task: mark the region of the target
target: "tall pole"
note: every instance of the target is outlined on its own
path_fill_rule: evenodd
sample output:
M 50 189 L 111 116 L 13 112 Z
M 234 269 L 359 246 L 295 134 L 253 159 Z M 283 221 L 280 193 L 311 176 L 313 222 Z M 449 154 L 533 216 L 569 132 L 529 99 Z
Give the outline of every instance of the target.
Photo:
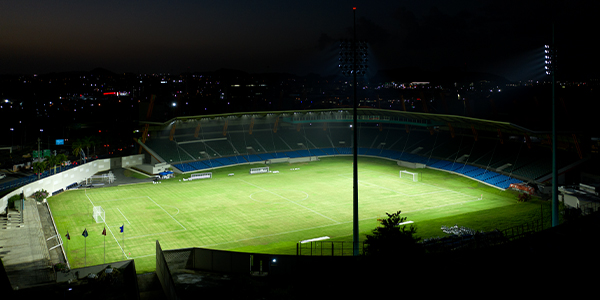
M 554 227 L 559 225 L 558 204 L 558 191 L 557 178 L 558 176 L 556 160 L 557 143 L 556 128 L 556 113 L 555 96 L 556 68 L 556 50 L 554 36 L 554 22 L 552 28 L 552 43 L 551 47 L 552 71 L 551 69 L 552 75 L 552 226 Z
M 357 57 L 356 20 L 356 7 L 353 8 L 354 17 L 353 24 L 354 24 L 353 41 L 352 45 L 353 55 L 354 97 L 353 114 L 353 190 L 353 256 L 359 256 L 359 239 L 358 212 L 358 161 L 357 157 L 358 151 L 358 133 L 357 110 L 358 106 L 357 93 Z
M 41 164 L 41 157 L 40 146 L 41 140 L 38 136 L 38 160 Z M 40 179 L 40 175 L 41 175 L 39 171 L 38 173 L 38 180 Z

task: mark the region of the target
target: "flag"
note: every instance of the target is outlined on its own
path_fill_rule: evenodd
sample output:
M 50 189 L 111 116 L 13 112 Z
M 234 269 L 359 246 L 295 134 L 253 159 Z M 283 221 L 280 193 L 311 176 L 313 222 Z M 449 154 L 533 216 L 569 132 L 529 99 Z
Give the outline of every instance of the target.
M 87 229 L 84 229 L 84 232 L 82 234 L 86 239 L 88 235 Z
M 70 236 L 67 230 L 66 237 L 69 241 L 70 240 Z
M 120 228 L 120 232 L 123 233 L 124 231 L 124 223 Z
M 104 227 L 102 234 L 102 235 L 106 236 L 106 230 Z

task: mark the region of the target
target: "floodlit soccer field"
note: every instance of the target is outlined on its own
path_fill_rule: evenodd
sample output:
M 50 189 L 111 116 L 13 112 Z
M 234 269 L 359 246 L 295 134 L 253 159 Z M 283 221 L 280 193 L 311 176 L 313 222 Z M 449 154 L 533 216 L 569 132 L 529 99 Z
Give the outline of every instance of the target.
M 148 183 L 124 186 L 69 191 L 48 199 L 59 232 L 63 237 L 68 257 L 72 268 L 104 263 L 104 254 L 107 262 L 134 258 L 139 272 L 155 270 L 155 241 L 159 240 L 163 249 L 197 247 L 283 254 L 294 254 L 297 241 L 326 236 L 334 240 L 352 241 L 353 200 L 352 193 L 352 157 L 336 157 L 308 163 L 270 165 L 271 173 L 249 175 L 249 169 L 261 165 L 245 165 L 213 170 L 213 178 L 183 181 L 191 175 L 181 175 L 158 184 Z M 397 166 L 395 161 L 360 157 L 359 162 L 359 223 L 361 235 L 369 233 L 377 226 L 377 219 L 385 217 L 386 212 L 402 211 L 402 215 L 415 222 L 419 234 L 428 234 L 420 231 L 420 225 L 430 223 L 434 220 L 475 213 L 515 205 L 515 197 L 459 176 L 427 169 L 409 170 L 420 174 L 416 183 L 411 176 L 399 177 L 399 171 L 407 168 Z M 94 206 L 101 206 L 105 213 L 105 222 L 96 224 L 92 215 Z M 81 235 L 85 228 L 90 235 L 86 238 Z M 71 238 L 68 242 L 65 236 L 68 230 Z M 106 227 L 106 238 L 101 234 Z M 490 228 L 475 228 L 482 231 Z

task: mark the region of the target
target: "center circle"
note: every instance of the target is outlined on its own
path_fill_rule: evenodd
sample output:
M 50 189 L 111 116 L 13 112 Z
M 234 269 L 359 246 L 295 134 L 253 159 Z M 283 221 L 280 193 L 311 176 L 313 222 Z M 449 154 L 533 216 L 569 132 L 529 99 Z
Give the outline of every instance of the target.
M 249 197 L 253 200 L 257 202 L 274 204 L 292 202 L 299 202 L 305 200 L 309 197 L 307 193 L 303 191 L 288 189 L 273 189 L 269 190 L 263 190 L 252 193 Z

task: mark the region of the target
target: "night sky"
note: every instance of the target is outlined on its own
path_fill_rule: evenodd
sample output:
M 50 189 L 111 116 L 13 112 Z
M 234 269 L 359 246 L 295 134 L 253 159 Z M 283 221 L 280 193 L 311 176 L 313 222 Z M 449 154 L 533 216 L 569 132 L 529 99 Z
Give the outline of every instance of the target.
M 575 79 L 597 78 L 600 65 L 594 56 L 597 51 L 599 1 L 458 0 L 388 1 L 307 0 L 301 1 L 160 1 L 156 0 L 134 1 L 45 1 L 24 0 L 20 1 L 1 1 L 0 6 L 0 74 L 22 73 L 26 74 L 86 70 L 102 67 L 115 72 L 157 72 L 212 71 L 222 68 L 237 69 L 253 73 L 285 72 L 303 75 L 310 73 L 328 75 L 336 72 L 339 39 L 352 37 L 352 7 L 356 6 L 358 38 L 369 41 L 370 69 L 375 70 L 413 66 L 432 71 L 451 68 L 497 74 L 511 80 L 540 79 L 543 73 L 543 44 L 551 42 L 553 18 L 556 25 L 556 38 L 563 76 Z

